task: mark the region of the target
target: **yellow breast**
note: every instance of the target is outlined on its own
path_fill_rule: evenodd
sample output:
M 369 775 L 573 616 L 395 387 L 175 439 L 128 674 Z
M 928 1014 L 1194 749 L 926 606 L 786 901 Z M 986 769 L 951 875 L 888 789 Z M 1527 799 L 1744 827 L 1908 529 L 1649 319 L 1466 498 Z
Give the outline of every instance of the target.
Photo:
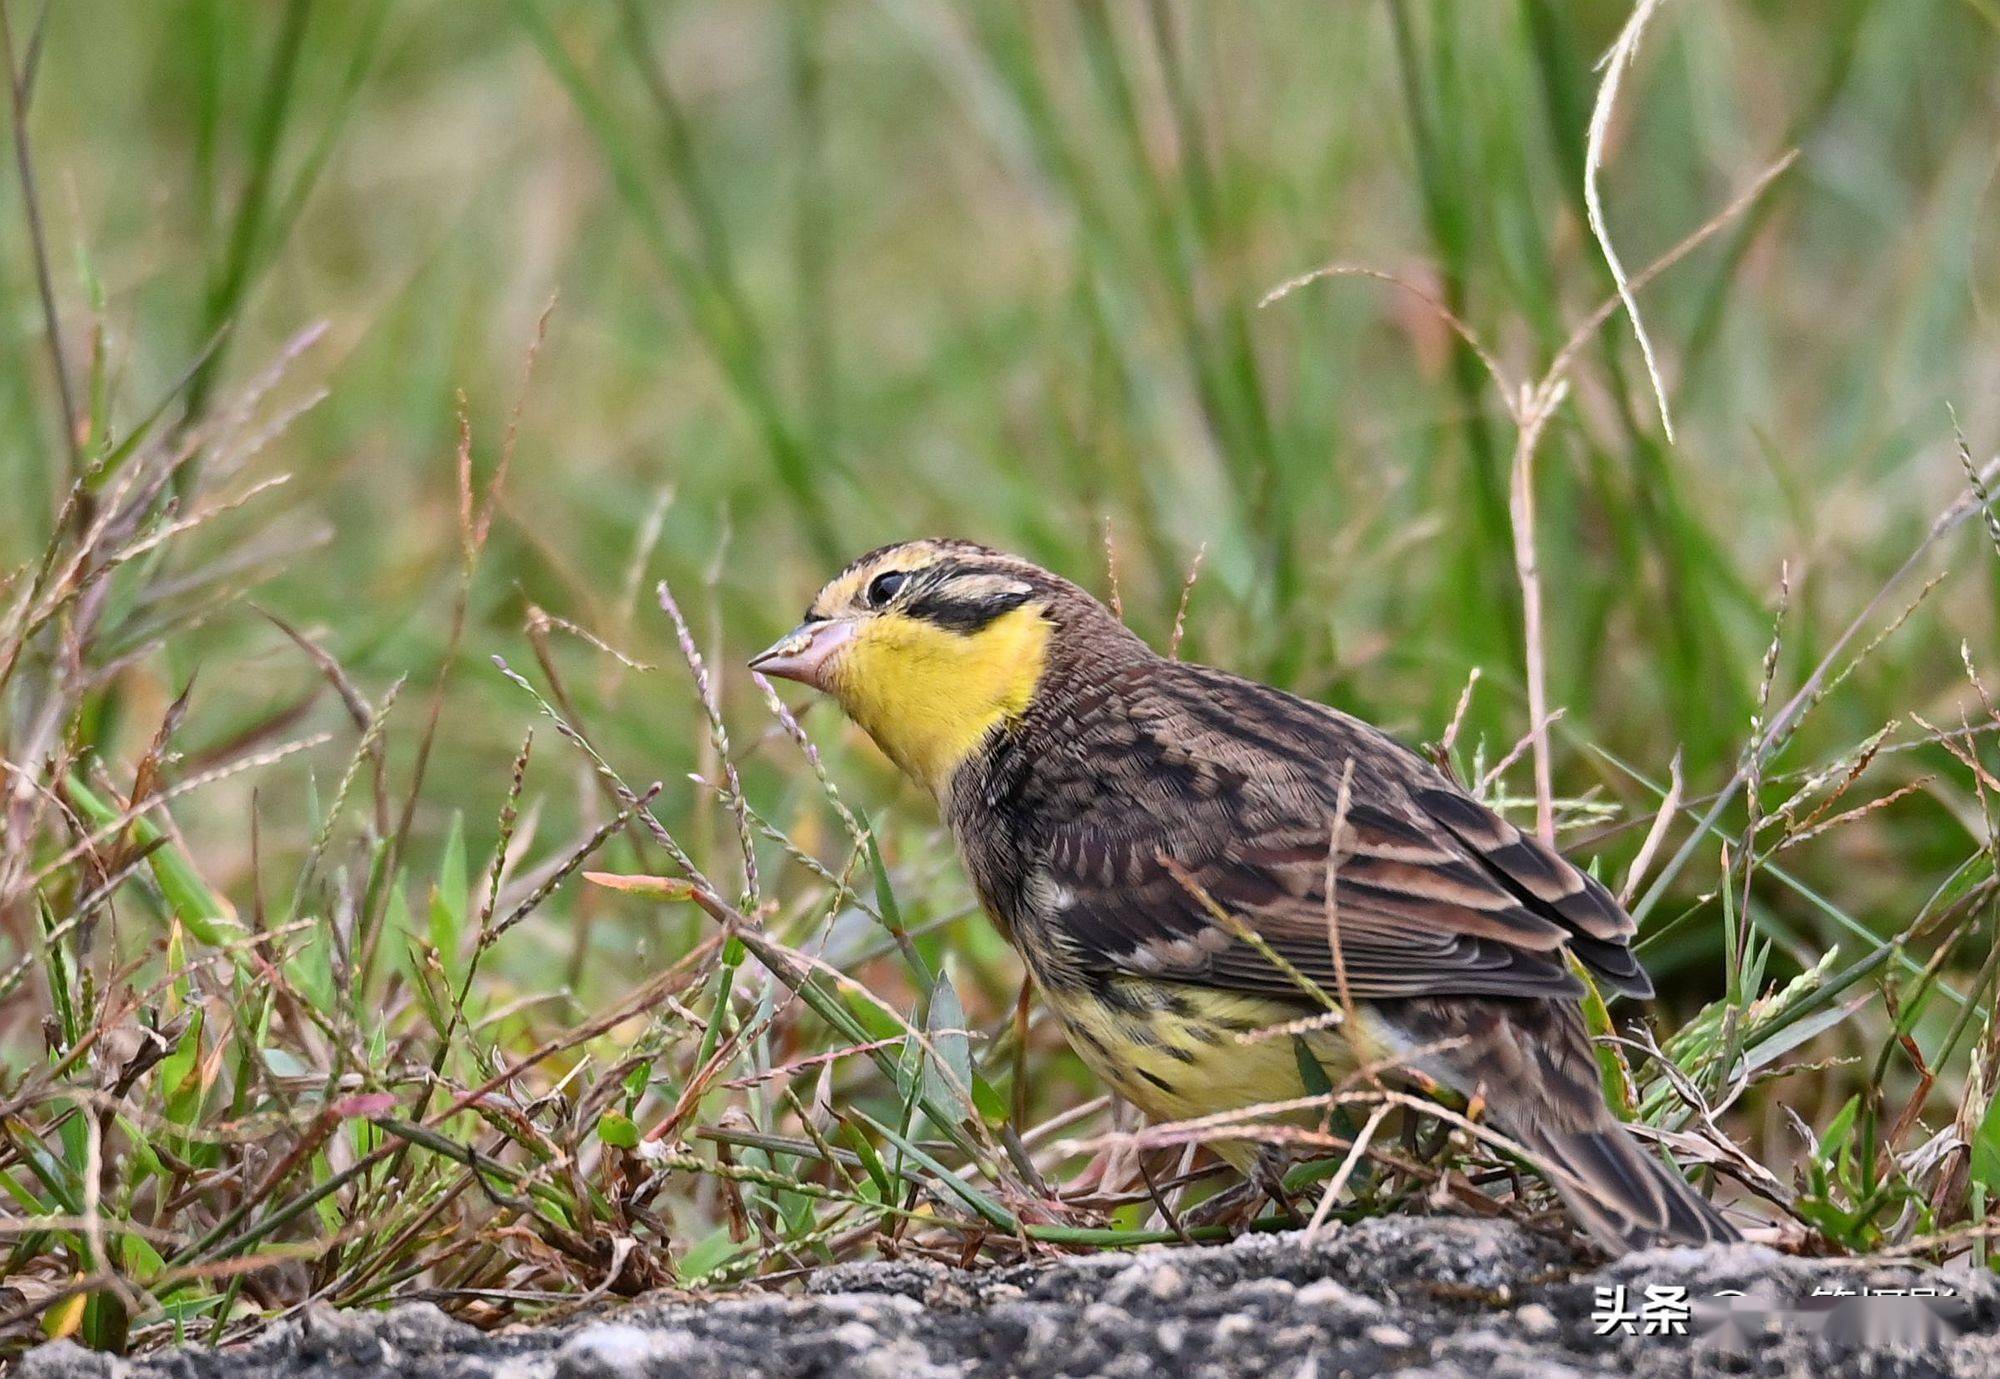
M 1125 979 L 1119 983 L 1116 1002 L 1107 1002 L 1081 988 L 1047 988 L 1043 992 L 1080 1057 L 1110 1088 L 1154 1120 L 1176 1121 L 1311 1095 L 1300 1068 L 1299 1040 L 1335 1086 L 1355 1069 L 1357 1045 L 1370 1051 L 1380 1045 L 1364 1008 L 1359 1014 L 1359 1040 L 1338 1029 L 1316 1030 L 1304 1035 L 1247 1036 L 1299 1019 L 1300 1006 L 1250 995 L 1172 983 Z M 1233 1162 L 1240 1156 L 1227 1143 L 1214 1146 Z

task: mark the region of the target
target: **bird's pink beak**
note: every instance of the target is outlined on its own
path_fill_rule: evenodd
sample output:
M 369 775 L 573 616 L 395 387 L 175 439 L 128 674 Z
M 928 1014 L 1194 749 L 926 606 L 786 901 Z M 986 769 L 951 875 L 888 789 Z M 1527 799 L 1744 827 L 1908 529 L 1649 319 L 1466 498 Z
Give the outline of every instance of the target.
M 804 624 L 749 661 L 749 667 L 766 675 L 789 679 L 822 691 L 829 691 L 832 664 L 840 651 L 852 638 L 855 628 L 854 623 L 844 619 L 829 619 Z

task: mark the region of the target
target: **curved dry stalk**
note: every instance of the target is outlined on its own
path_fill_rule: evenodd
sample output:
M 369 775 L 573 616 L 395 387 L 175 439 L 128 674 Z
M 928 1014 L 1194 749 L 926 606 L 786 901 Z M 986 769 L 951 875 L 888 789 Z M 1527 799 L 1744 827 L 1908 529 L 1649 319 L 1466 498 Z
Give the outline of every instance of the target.
M 1335 262 L 1290 278 L 1266 292 L 1257 304 L 1260 309 L 1270 306 L 1304 287 L 1326 279 L 1348 277 L 1371 279 L 1394 286 L 1418 299 L 1466 344 L 1488 373 L 1511 417 L 1518 423 L 1520 419 L 1517 410 L 1520 389 L 1510 381 L 1496 358 L 1472 328 L 1433 293 L 1404 277 L 1389 271 L 1355 263 Z
M 1621 84 L 1635 57 L 1644 29 L 1661 0 L 1639 0 L 1604 62 L 1604 75 L 1594 104 L 1588 130 L 1583 188 L 1588 223 L 1616 286 L 1618 296 L 1633 327 L 1656 400 L 1667 441 L 1672 444 L 1675 439 L 1668 401 L 1652 342 L 1638 310 L 1635 292 L 1610 238 L 1604 215 L 1599 180 L 1613 111 Z
M 1684 787 L 1681 751 L 1677 749 L 1669 762 L 1669 788 L 1618 893 L 1619 905 L 1629 907 L 1654 856 L 1664 841 L 1679 810 Z

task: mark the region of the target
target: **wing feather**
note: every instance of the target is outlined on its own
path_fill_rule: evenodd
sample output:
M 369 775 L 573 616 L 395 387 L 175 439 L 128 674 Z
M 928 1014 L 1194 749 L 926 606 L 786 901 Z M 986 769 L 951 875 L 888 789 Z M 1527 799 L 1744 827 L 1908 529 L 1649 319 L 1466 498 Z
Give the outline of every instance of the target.
M 1212 916 L 1203 897 L 1247 925 L 1285 961 L 1330 992 L 1342 976 L 1357 998 L 1456 995 L 1574 997 L 1581 989 L 1566 968 L 1565 950 L 1614 990 L 1650 994 L 1650 985 L 1629 948 L 1633 924 L 1601 884 L 1466 794 L 1419 757 L 1359 720 L 1220 672 L 1158 661 L 1145 674 L 1073 711 L 1064 743 L 1024 764 L 1017 786 L 1037 795 L 1014 817 L 1034 821 L 1028 859 L 1036 878 L 1024 893 L 1071 962 L 1085 974 L 1168 977 L 1281 996 L 1302 995 L 1295 980 Z M 1350 783 L 1329 908 L 1328 853 L 1344 775 Z

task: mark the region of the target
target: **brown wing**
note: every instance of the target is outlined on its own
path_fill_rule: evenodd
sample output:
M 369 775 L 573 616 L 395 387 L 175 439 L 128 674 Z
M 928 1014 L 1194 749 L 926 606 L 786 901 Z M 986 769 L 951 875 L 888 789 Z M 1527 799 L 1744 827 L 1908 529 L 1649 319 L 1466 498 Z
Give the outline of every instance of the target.
M 1330 992 L 1337 985 L 1326 907 L 1328 847 L 1344 772 L 1353 763 L 1334 910 L 1344 975 L 1352 994 L 1363 999 L 1427 995 L 1574 996 L 1580 990 L 1562 961 L 1565 946 L 1610 989 L 1650 995 L 1650 985 L 1628 948 L 1632 922 L 1599 884 L 1465 794 L 1424 761 L 1366 723 L 1206 667 L 1157 662 L 1076 704 L 1045 750 L 1017 776 L 1032 884 L 1021 898 L 1079 972 L 1177 978 L 1278 995 L 1299 995 L 1296 981 L 1211 916 L 1192 886 L 1250 926 L 1272 950 Z

